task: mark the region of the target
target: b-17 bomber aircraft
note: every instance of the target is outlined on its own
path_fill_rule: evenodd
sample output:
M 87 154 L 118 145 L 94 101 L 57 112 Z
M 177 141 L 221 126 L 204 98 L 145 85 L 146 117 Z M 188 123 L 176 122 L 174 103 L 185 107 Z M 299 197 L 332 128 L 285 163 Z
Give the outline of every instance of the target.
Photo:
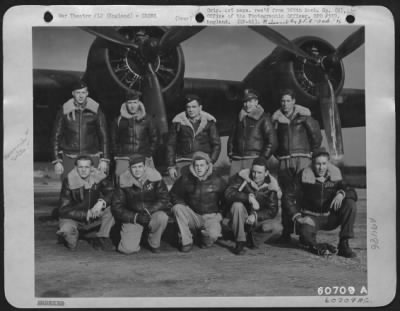
M 332 160 L 342 165 L 344 152 L 343 147 L 342 128 L 365 126 L 365 93 L 363 89 L 344 89 L 345 71 L 343 59 L 364 44 L 364 27 L 359 27 L 336 47 L 323 38 L 307 35 L 290 40 L 272 27 L 264 26 L 249 26 L 261 39 L 275 44 L 276 48 L 257 65 L 240 81 L 185 77 L 185 60 L 181 43 L 197 35 L 206 28 L 201 26 L 143 27 L 128 27 L 79 27 L 96 37 L 90 47 L 85 72 L 45 69 L 33 69 L 34 90 L 34 104 L 35 160 L 49 160 L 51 152 L 48 142 L 56 112 L 60 105 L 71 97 L 71 84 L 81 77 L 88 84 L 90 96 L 100 103 L 110 122 L 117 115 L 126 92 L 134 89 L 142 92 L 146 111 L 153 116 L 163 138 L 168 130 L 168 121 L 183 108 L 182 104 L 184 95 L 188 93 L 196 93 L 201 97 L 205 110 L 215 116 L 221 136 L 227 135 L 242 105 L 241 96 L 244 88 L 252 88 L 259 92 L 264 110 L 271 113 L 279 108 L 279 90 L 285 88 L 293 88 L 296 94 L 296 103 L 308 107 L 325 131 Z M 223 40 L 230 40 L 228 36 Z

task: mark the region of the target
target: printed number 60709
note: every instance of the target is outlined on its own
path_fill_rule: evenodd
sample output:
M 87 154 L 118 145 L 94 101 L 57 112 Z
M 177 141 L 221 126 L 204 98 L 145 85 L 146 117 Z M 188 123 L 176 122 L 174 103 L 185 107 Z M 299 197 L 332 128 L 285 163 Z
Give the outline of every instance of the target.
M 349 295 L 354 295 L 356 290 L 355 289 L 353 286 L 346 287 L 344 286 L 333 286 L 331 287 L 319 287 L 317 291 L 318 295 L 346 295 L 351 294 Z

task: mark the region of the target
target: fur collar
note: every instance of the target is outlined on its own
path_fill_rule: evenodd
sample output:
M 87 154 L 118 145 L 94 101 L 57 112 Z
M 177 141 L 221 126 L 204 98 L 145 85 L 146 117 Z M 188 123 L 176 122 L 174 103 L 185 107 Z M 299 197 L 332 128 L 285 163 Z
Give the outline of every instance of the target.
M 248 183 L 255 190 L 260 190 L 264 188 L 268 188 L 268 190 L 277 192 L 279 198 L 281 197 L 282 193 L 278 183 L 275 177 L 274 177 L 270 174 L 267 175 L 264 181 L 264 184 L 260 186 L 257 186 L 250 176 L 250 169 L 244 169 L 240 171 L 239 171 L 238 175 Z
M 294 105 L 294 111 L 290 119 L 284 115 L 282 111 L 279 109 L 273 114 L 272 119 L 273 122 L 284 123 L 290 123 L 291 121 L 292 120 L 298 116 L 311 116 L 311 112 L 308 108 L 298 105 Z
M 206 112 L 202 111 L 200 113 L 200 124 L 197 130 L 194 134 L 194 136 L 198 135 L 206 126 L 208 121 L 209 122 L 215 122 L 216 124 L 216 119 L 210 114 Z M 194 129 L 190 121 L 187 117 L 186 112 L 184 111 L 175 116 L 173 120 L 171 121 L 174 123 L 178 123 L 185 126 L 191 127 L 194 133 Z
M 201 177 L 198 177 L 194 170 L 193 164 L 190 165 L 189 168 L 191 174 L 196 178 L 201 181 L 207 180 L 211 175 L 213 171 L 213 167 L 212 163 L 209 163 L 209 167 L 208 170 L 204 176 L 200 178 Z
M 135 178 L 132 174 L 130 169 L 127 170 L 119 176 L 119 186 L 122 188 L 126 188 L 130 187 L 134 185 L 142 189 L 142 185 L 147 181 L 152 182 L 156 182 L 162 180 L 162 177 L 160 173 L 156 170 L 152 168 L 146 166 L 146 170 L 141 182 Z
M 74 104 L 74 99 L 72 98 L 63 104 L 63 113 L 66 115 L 73 112 L 79 108 Z M 92 111 L 93 113 L 97 113 L 99 106 L 99 104 L 91 98 L 87 97 L 86 104 L 84 109 L 86 109 Z
M 261 105 L 257 105 L 254 110 L 253 110 L 249 113 L 248 113 L 243 109 L 240 111 L 239 116 L 239 120 L 240 122 L 247 116 L 253 119 L 258 121 L 262 116 L 264 112 L 264 110 L 262 106 Z
M 79 175 L 77 170 L 75 166 L 70 172 L 67 176 L 68 180 L 68 183 L 71 190 L 80 188 L 85 187 L 85 189 L 89 189 L 94 185 L 92 184 L 97 184 L 101 182 L 102 180 L 106 178 L 106 175 L 101 171 L 94 168 L 93 169 L 89 176 L 88 181 L 84 181 Z
M 137 111 L 134 115 L 129 113 L 126 106 L 126 102 L 124 102 L 121 106 L 120 112 L 120 116 L 118 120 L 119 122 L 121 118 L 125 118 L 127 119 L 134 118 L 139 121 L 140 120 L 144 119 L 146 115 L 146 113 L 144 105 L 142 102 L 139 102 L 138 110 Z
M 331 180 L 333 182 L 341 181 L 342 179 L 342 175 L 339 168 L 330 163 L 329 162 L 327 173 L 327 178 Z M 301 178 L 303 183 L 314 184 L 315 184 L 316 180 L 316 177 L 311 166 L 307 167 L 303 170 Z

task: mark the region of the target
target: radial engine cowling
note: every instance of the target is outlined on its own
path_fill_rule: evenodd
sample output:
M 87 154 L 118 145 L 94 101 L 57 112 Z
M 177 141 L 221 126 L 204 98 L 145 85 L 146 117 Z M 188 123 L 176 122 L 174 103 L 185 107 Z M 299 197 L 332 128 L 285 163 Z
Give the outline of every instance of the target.
M 93 43 L 89 51 L 85 78 L 88 84 L 91 94 L 105 105 L 105 110 L 113 109 L 108 105 L 117 105 L 123 102 L 125 91 L 134 90 L 142 91 L 142 87 L 145 70 L 148 60 L 148 56 L 146 48 L 148 44 L 157 44 L 159 40 L 167 29 L 160 27 L 121 27 L 117 31 L 133 42 L 138 43 L 139 48 L 128 47 L 117 44 L 98 37 Z M 151 63 L 161 85 L 164 98 L 167 101 L 173 100 L 183 87 L 184 65 L 184 58 L 182 50 L 179 46 L 167 52 L 157 55 L 151 56 Z M 147 44 L 142 44 L 145 40 Z

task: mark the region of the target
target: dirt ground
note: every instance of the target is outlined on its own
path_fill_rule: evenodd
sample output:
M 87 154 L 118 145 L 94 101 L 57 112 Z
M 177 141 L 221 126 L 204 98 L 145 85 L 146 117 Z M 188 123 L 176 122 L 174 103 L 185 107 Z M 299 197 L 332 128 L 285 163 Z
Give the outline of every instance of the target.
M 293 236 L 293 244 L 286 246 L 263 243 L 270 236 L 261 232 L 255 236 L 260 248 L 253 250 L 248 249 L 244 256 L 236 256 L 231 251 L 235 243 L 226 237 L 209 249 L 201 249 L 195 245 L 191 253 L 180 253 L 174 244 L 174 225 L 169 225 L 162 242 L 160 254 L 154 254 L 144 247 L 138 254 L 126 255 L 115 252 L 96 252 L 86 241 L 81 240 L 76 251 L 72 252 L 56 242 L 57 222 L 48 217 L 58 198 L 59 182 L 44 174 L 35 176 L 35 292 L 37 297 L 192 297 L 214 296 L 226 297 L 233 296 L 315 296 L 319 286 L 354 286 L 358 292 L 367 282 L 366 219 L 366 189 L 358 189 L 358 215 L 355 228 L 356 239 L 350 242 L 359 256 L 353 260 L 335 256 L 324 258 L 306 252 L 297 245 L 297 236 Z M 319 233 L 319 240 L 336 244 L 338 240 L 338 230 Z

